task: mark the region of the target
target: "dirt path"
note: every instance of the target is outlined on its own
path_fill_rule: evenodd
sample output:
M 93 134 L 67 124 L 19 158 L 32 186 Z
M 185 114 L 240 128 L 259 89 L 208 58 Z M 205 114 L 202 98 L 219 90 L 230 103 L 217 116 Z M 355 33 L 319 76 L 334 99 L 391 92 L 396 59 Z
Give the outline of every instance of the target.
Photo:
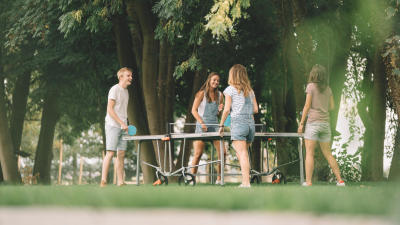
M 118 225 L 130 224 L 145 225 L 177 225 L 181 224 L 188 225 L 255 225 L 263 224 L 280 225 L 286 224 L 305 225 L 313 225 L 317 224 L 326 225 L 391 225 L 396 223 L 381 217 L 363 216 L 325 215 L 318 215 L 306 213 L 292 213 L 272 212 L 250 211 L 217 211 L 195 210 L 165 209 L 114 209 L 72 208 L 56 208 L 18 207 L 13 208 L 0 208 L 0 225 L 66 225 L 103 225 L 107 224 Z

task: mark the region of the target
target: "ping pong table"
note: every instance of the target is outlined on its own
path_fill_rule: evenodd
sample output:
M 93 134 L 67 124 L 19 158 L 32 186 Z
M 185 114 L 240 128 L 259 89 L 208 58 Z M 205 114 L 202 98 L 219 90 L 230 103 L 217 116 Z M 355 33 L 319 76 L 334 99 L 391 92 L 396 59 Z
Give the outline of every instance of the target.
M 168 141 L 168 145 L 169 157 L 170 165 L 170 171 L 165 175 L 170 176 L 175 176 L 180 173 L 184 173 L 184 172 L 187 167 L 183 167 L 175 171 L 171 171 L 171 165 L 172 161 L 171 156 L 171 140 L 183 140 L 184 142 L 187 140 L 219 140 L 220 149 L 223 149 L 223 140 L 230 140 L 230 132 L 224 132 L 222 136 L 217 132 L 207 132 L 205 133 L 175 133 L 159 135 L 146 135 L 134 136 L 124 135 L 122 140 L 133 141 L 137 141 L 137 154 L 136 177 L 136 181 L 138 186 L 140 184 L 139 180 L 140 168 L 140 151 L 141 143 L 145 141 L 156 141 L 157 145 L 157 151 L 159 151 L 159 141 L 164 141 L 166 146 Z M 298 146 L 298 150 L 300 169 L 300 184 L 304 183 L 304 172 L 302 146 L 302 142 L 303 138 L 302 134 L 294 133 L 282 133 L 260 132 L 255 132 L 255 139 L 272 138 L 299 138 Z M 211 161 L 207 164 L 214 163 L 220 163 L 223 169 L 225 165 L 224 155 L 224 151 L 220 151 L 220 160 Z M 159 172 L 161 165 L 158 166 L 152 165 L 146 162 L 142 162 L 145 164 L 154 168 Z M 224 185 L 224 171 L 225 170 L 221 169 L 221 185 Z M 263 175 L 269 174 L 269 170 L 267 173 L 259 172 L 256 175 L 262 176 Z M 160 158 L 158 161 L 160 165 L 161 163 Z M 165 165 L 166 160 L 164 160 Z M 160 154 L 157 155 L 160 157 Z

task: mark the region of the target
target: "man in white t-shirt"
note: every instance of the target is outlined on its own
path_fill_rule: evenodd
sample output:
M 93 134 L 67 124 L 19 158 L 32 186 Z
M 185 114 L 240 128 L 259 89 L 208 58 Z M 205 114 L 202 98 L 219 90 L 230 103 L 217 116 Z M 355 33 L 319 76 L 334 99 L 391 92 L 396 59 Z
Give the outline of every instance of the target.
M 107 176 L 111 160 L 112 160 L 115 151 L 117 151 L 117 161 L 116 165 L 117 173 L 117 185 L 120 186 L 125 185 L 123 178 L 125 152 L 127 147 L 127 141 L 122 140 L 123 134 L 127 132 L 128 128 L 127 119 L 127 111 L 129 96 L 127 88 L 132 83 L 132 69 L 125 67 L 119 70 L 117 74 L 119 81 L 119 83 L 113 86 L 110 90 L 108 95 L 107 114 L 105 118 L 106 151 L 106 155 L 104 158 L 102 168 L 102 175 L 100 185 L 102 187 L 106 186 Z

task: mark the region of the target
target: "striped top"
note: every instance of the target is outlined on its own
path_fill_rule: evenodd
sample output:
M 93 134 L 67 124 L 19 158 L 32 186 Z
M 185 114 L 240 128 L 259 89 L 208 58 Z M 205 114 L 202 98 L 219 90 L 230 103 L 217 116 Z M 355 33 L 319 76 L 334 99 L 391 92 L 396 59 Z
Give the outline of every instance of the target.
M 241 90 L 240 94 L 236 88 L 232 86 L 228 86 L 224 91 L 223 93 L 226 95 L 230 96 L 232 98 L 231 113 L 231 117 L 236 117 L 242 114 L 242 112 L 246 111 L 248 111 L 243 109 L 243 108 L 245 104 L 245 99 L 244 94 Z M 252 101 L 255 96 L 253 91 L 251 91 L 248 96 L 249 97 L 250 97 Z M 252 108 L 251 111 L 252 113 Z

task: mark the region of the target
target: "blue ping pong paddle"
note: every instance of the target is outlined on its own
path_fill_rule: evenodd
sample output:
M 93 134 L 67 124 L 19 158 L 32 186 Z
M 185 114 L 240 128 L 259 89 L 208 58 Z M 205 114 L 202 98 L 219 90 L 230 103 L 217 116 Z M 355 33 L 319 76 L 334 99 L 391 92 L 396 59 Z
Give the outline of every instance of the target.
M 232 116 L 228 115 L 224 123 L 225 128 L 226 127 L 230 127 L 231 123 L 231 117 Z
M 132 136 L 136 134 L 137 130 L 135 126 L 131 125 L 129 125 L 128 128 L 128 135 Z

